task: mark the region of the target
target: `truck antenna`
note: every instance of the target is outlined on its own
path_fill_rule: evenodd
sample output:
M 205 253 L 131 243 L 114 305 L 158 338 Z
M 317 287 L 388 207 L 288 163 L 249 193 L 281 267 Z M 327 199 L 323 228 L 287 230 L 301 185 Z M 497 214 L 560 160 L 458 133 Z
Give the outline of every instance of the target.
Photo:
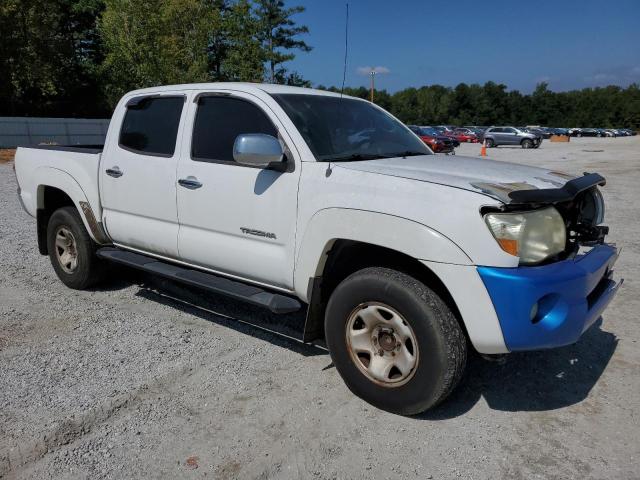
M 341 99 L 343 94 L 346 76 L 347 65 L 348 49 L 348 40 L 349 8 L 349 4 L 347 1 L 346 6 L 346 10 L 345 33 L 345 45 L 344 60 L 343 75 L 341 91 Z

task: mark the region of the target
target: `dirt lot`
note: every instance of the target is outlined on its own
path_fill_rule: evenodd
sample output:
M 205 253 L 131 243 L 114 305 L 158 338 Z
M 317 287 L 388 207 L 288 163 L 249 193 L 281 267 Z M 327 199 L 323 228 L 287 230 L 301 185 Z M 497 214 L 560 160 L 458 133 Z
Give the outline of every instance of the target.
M 0 163 L 7 163 L 13 160 L 14 155 L 15 153 L 15 149 L 0 149 Z
M 489 157 L 577 172 L 598 171 L 606 176 L 607 221 L 611 227 L 610 239 L 624 248 L 616 271 L 627 281 L 599 324 L 590 329 L 576 345 L 552 351 L 511 355 L 503 366 L 472 357 L 464 383 L 442 407 L 418 417 L 406 418 L 381 412 L 354 397 L 341 382 L 325 351 L 242 324 L 235 319 L 275 321 L 261 311 L 121 270 L 119 279 L 87 293 L 66 289 L 56 278 L 47 258 L 36 253 L 35 222 L 19 207 L 11 165 L 0 165 L 0 475 L 9 478 L 390 478 L 640 478 L 640 329 L 637 321 L 640 310 L 640 216 L 637 209 L 640 178 L 640 137 L 611 139 L 576 139 L 567 144 L 544 143 L 538 151 L 504 147 L 489 150 Z M 462 145 L 457 154 L 479 155 L 479 145 Z M 290 326 L 303 321 L 299 315 L 286 318 Z

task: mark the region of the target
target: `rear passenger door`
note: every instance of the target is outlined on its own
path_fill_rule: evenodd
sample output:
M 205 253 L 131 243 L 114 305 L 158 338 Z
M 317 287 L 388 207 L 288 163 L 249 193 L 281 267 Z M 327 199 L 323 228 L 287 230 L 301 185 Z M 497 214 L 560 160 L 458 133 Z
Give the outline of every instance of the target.
M 502 132 L 502 128 L 498 127 L 488 129 L 485 134 L 486 135 L 487 135 L 493 139 L 496 145 L 499 145 L 503 143 Z
M 299 157 L 287 147 L 294 144 L 279 120 L 265 101 L 248 93 L 205 92 L 190 103 L 189 123 L 184 135 L 186 144 L 178 168 L 178 188 L 177 197 L 180 226 L 179 235 L 179 252 L 183 261 L 232 276 L 287 289 L 293 286 L 294 251 L 297 213 L 297 195 L 300 172 Z M 283 146 L 288 164 L 287 170 L 283 172 L 240 165 L 233 160 L 233 146 L 238 134 L 265 133 L 278 138 Z
M 181 123 L 186 97 L 183 92 L 163 92 L 162 95 L 132 97 L 126 101 L 126 108 L 117 109 L 112 122 L 122 127 L 114 133 L 118 138 L 108 138 L 101 162 L 100 185 L 104 224 L 107 231 L 117 245 L 172 258 L 177 258 L 178 222 L 176 200 L 176 169 L 179 156 Z

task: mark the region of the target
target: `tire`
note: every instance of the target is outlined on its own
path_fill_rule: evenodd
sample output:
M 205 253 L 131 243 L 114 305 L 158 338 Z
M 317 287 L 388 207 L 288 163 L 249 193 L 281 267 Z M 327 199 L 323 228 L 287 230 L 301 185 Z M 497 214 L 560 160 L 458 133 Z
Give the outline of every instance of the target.
M 577 133 L 576 136 L 578 137 L 582 137 L 582 134 L 581 133 Z
M 467 350 L 466 337 L 452 312 L 439 296 L 421 282 L 406 274 L 386 268 L 372 267 L 355 272 L 340 283 L 332 293 L 327 306 L 325 320 L 325 337 L 334 365 L 350 390 L 357 396 L 377 407 L 396 414 L 411 415 L 430 409 L 444 400 L 460 381 L 466 364 Z M 376 365 L 394 364 L 392 368 L 374 368 L 371 363 L 375 357 Z M 380 375 L 374 378 L 376 369 Z M 405 372 L 396 367 L 396 362 Z
M 528 139 L 524 139 L 521 141 L 521 145 L 523 149 L 528 149 L 533 148 L 534 144 L 533 144 L 532 140 Z
M 491 148 L 495 146 L 495 143 L 493 139 L 489 138 L 487 139 L 485 139 L 485 144 L 487 148 Z
M 86 230 L 78 212 L 75 207 L 64 207 L 55 211 L 48 222 L 47 233 L 47 244 L 50 260 L 55 271 L 60 280 L 68 287 L 74 289 L 85 289 L 95 284 L 103 278 L 105 270 L 104 264 L 95 254 L 96 246 Z

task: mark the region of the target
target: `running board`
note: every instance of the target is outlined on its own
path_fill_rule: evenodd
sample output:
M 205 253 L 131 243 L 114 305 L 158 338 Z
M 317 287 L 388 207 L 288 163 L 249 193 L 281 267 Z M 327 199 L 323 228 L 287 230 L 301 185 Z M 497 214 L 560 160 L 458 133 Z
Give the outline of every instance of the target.
M 266 308 L 272 312 L 278 314 L 290 313 L 300 310 L 301 306 L 300 302 L 292 297 L 267 291 L 262 288 L 220 276 L 161 261 L 152 257 L 111 247 L 105 247 L 97 250 L 98 257 L 164 277 L 169 279 L 243 301 Z

